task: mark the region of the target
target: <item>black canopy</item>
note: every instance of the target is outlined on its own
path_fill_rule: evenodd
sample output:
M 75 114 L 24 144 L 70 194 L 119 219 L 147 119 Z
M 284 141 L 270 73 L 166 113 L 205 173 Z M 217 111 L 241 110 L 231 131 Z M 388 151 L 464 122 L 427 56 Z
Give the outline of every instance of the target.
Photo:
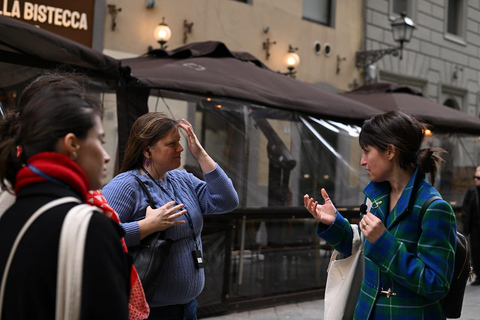
M 480 135 L 480 119 L 460 111 L 431 101 L 427 99 L 418 91 L 407 86 L 402 86 L 385 83 L 375 83 L 360 87 L 344 94 L 344 96 L 353 100 L 367 104 L 384 112 L 392 110 L 399 110 L 412 115 L 432 125 L 436 129 L 445 132 L 454 132 Z
M 304 113 L 342 120 L 351 123 L 361 123 L 365 119 L 379 113 L 376 109 L 329 92 L 271 70 L 249 53 L 241 52 L 232 52 L 221 42 L 209 41 L 189 44 L 172 51 L 157 50 L 146 56 L 130 59 L 121 59 L 121 65 L 131 67 L 131 75 L 143 85 L 148 87 L 211 96 L 234 99 L 269 107 L 298 111 Z
M 91 77 L 110 79 L 118 78 L 120 74 L 120 65 L 119 61 L 78 43 L 50 32 L 18 20 L 0 15 L 0 71 L 2 75 L 0 84 L 3 88 L 27 80 L 43 69 L 52 69 L 61 66 L 68 66 L 75 70 L 85 73 Z

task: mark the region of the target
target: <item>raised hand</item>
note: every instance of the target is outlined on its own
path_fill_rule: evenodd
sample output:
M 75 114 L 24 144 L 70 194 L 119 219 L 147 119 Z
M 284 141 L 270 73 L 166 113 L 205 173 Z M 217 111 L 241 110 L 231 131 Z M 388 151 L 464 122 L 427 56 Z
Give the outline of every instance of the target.
M 191 124 L 186 120 L 182 118 L 182 122 L 177 125 L 186 132 L 187 136 L 187 141 L 189 149 L 193 156 L 196 158 L 202 169 L 203 173 L 207 173 L 215 169 L 216 165 L 214 161 L 203 148 L 194 132 Z
M 327 225 L 331 225 L 334 221 L 336 217 L 336 213 L 337 211 L 335 207 L 329 197 L 328 194 L 324 188 L 322 188 L 321 193 L 324 200 L 324 204 L 320 205 L 317 201 L 310 197 L 308 194 L 304 195 L 304 203 L 305 207 L 312 215 L 316 220 L 322 223 Z
M 187 141 L 189 149 L 193 156 L 197 159 L 200 157 L 205 155 L 206 153 L 195 134 L 192 126 L 187 120 L 183 119 L 182 118 L 182 122 L 177 125 L 186 132 L 187 136 Z

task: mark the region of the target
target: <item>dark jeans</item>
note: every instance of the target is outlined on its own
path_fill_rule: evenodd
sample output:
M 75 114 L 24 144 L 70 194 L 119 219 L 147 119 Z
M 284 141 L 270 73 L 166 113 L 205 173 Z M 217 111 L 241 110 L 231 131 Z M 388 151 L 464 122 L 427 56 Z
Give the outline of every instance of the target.
M 175 305 L 160 307 L 150 307 L 150 313 L 148 319 L 157 320 L 197 320 L 196 311 L 197 302 L 195 298 L 188 303 L 184 304 Z

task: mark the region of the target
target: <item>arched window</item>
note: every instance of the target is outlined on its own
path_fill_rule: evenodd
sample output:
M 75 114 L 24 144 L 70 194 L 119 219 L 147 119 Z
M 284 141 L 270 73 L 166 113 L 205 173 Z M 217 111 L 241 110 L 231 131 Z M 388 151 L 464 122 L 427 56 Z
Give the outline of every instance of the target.
M 460 107 L 458 103 L 455 99 L 451 98 L 446 99 L 443 104 L 444 105 L 448 107 L 458 110 L 460 110 Z

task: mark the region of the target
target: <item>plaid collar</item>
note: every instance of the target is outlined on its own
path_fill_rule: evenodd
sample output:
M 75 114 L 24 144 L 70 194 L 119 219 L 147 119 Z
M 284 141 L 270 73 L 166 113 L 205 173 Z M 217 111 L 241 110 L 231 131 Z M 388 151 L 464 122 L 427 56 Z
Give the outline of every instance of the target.
M 404 214 L 408 213 L 412 209 L 408 210 L 410 202 L 412 207 L 415 199 L 411 199 L 412 197 L 416 197 L 417 189 L 414 194 L 414 186 L 419 186 L 425 178 L 425 174 L 421 172 L 417 168 L 404 189 L 400 198 L 393 210 L 389 214 L 389 196 L 391 189 L 389 182 L 370 182 L 363 191 L 366 197 L 372 201 L 372 207 L 370 211 L 383 221 L 382 222 L 389 228 L 392 225 Z

